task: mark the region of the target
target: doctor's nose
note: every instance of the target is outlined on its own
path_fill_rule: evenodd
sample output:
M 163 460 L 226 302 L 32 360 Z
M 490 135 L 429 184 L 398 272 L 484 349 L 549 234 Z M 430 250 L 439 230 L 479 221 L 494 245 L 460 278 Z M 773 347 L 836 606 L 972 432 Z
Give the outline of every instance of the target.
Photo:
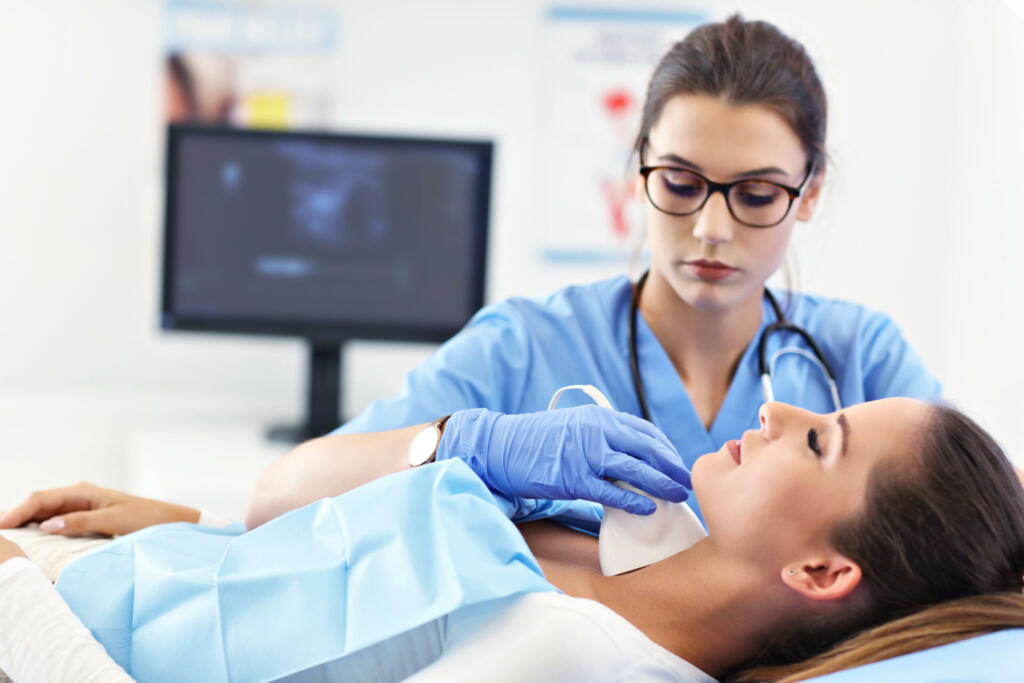
M 733 238 L 735 222 L 728 208 L 725 197 L 719 192 L 714 192 L 707 200 L 703 207 L 697 212 L 693 232 L 694 237 L 707 244 L 713 245 L 729 241 Z

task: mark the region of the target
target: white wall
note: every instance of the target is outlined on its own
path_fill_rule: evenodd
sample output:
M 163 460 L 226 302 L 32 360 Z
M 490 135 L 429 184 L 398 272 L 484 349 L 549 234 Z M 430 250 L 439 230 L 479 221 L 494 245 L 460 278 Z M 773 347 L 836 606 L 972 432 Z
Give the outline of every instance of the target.
M 6 2 L 0 5 L 0 394 L 0 504 L 28 489 L 86 478 L 121 486 L 126 435 L 141 424 L 197 420 L 281 419 L 298 415 L 305 358 L 299 341 L 159 333 L 156 329 L 161 161 L 160 4 L 152 0 Z M 830 94 L 833 171 L 829 200 L 819 220 L 800 229 L 796 242 L 803 288 L 856 300 L 890 311 L 956 399 L 991 428 L 1016 455 L 1024 452 L 1024 428 L 1014 416 L 1024 365 L 1016 352 L 1024 321 L 1014 296 L 1024 284 L 1018 263 L 1024 223 L 1016 198 L 1024 155 L 1024 112 L 1020 84 L 1024 19 L 1008 4 L 994 0 L 950 2 L 872 0 L 854 3 L 781 0 L 738 3 L 651 3 L 645 6 L 704 9 L 717 18 L 734 9 L 774 21 L 809 47 Z M 498 144 L 489 298 L 536 293 L 618 272 L 620 267 L 551 265 L 538 259 L 537 109 L 544 3 L 537 0 L 417 2 L 413 0 L 353 0 L 339 4 L 341 59 L 337 126 L 376 130 L 456 133 L 494 137 Z M 403 372 L 428 354 L 430 347 L 360 344 L 347 357 L 350 410 L 396 388 Z
M 946 324 L 945 367 L 949 391 L 994 432 L 1010 450 L 1017 463 L 1024 463 L 1024 420 L 1020 419 L 1021 387 L 1024 382 L 1024 306 L 1020 303 L 1024 287 L 1024 215 L 1021 211 L 1024 148 L 1024 2 L 1015 0 L 959 7 L 955 20 L 966 38 L 956 45 L 952 95 L 954 116 L 952 131 L 955 141 L 950 163 L 956 170 L 947 182 L 954 198 L 944 276 L 949 289 L 949 302 L 936 313 Z

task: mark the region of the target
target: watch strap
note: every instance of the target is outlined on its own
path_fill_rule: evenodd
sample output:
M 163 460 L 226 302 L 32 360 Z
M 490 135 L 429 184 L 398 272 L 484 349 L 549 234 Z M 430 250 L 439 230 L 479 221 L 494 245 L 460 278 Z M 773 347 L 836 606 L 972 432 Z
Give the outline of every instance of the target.
M 434 450 L 424 464 L 434 462 L 436 459 L 437 452 L 439 448 L 441 440 L 443 437 L 446 424 L 451 416 L 451 413 L 440 418 L 434 422 L 434 426 L 438 429 L 438 438 Z

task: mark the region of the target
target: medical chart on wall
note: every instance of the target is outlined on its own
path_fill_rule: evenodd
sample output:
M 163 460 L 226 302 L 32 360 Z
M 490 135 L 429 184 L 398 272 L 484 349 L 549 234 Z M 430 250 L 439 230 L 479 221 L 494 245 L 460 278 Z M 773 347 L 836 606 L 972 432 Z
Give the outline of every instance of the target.
M 335 2 L 295 2 L 288 0 L 165 0 L 162 20 L 165 46 L 165 116 L 167 123 L 186 122 L 262 128 L 325 127 L 331 123 L 337 72 L 338 9 Z
M 658 61 L 670 46 L 707 18 L 701 11 L 648 11 L 602 7 L 554 6 L 547 11 L 543 51 L 540 132 L 542 170 L 540 174 L 541 230 L 540 242 L 543 258 L 552 261 L 627 261 L 643 216 L 643 204 L 635 194 L 635 166 L 628 166 L 630 152 L 639 124 L 647 82 Z

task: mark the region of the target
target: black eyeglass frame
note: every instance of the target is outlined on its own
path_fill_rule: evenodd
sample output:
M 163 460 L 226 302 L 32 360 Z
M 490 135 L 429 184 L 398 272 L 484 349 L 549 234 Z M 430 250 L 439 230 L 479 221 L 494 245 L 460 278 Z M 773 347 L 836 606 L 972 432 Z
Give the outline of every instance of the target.
M 796 188 L 772 181 L 757 179 L 745 178 L 726 183 L 718 183 L 691 169 L 673 165 L 640 165 L 639 172 L 644 179 L 645 193 L 652 206 L 663 213 L 675 216 L 689 216 L 697 213 L 702 210 L 714 192 L 719 192 L 723 195 L 730 215 L 738 222 L 749 227 L 760 229 L 769 228 L 776 226 L 785 220 L 792 208 L 793 202 L 802 195 L 814 174 L 815 164 L 809 160 L 805 177 L 801 184 Z M 786 210 L 780 219 L 773 223 L 761 225 L 750 223 L 739 218 L 734 211 L 729 198 L 729 193 L 734 186 L 750 182 L 771 185 L 785 191 L 789 196 L 789 203 Z M 651 195 L 649 188 L 649 175 L 656 170 L 664 170 L 679 171 L 689 173 L 701 179 L 707 185 L 707 191 L 705 196 L 698 207 L 689 212 L 681 213 L 668 211 L 658 206 Z

